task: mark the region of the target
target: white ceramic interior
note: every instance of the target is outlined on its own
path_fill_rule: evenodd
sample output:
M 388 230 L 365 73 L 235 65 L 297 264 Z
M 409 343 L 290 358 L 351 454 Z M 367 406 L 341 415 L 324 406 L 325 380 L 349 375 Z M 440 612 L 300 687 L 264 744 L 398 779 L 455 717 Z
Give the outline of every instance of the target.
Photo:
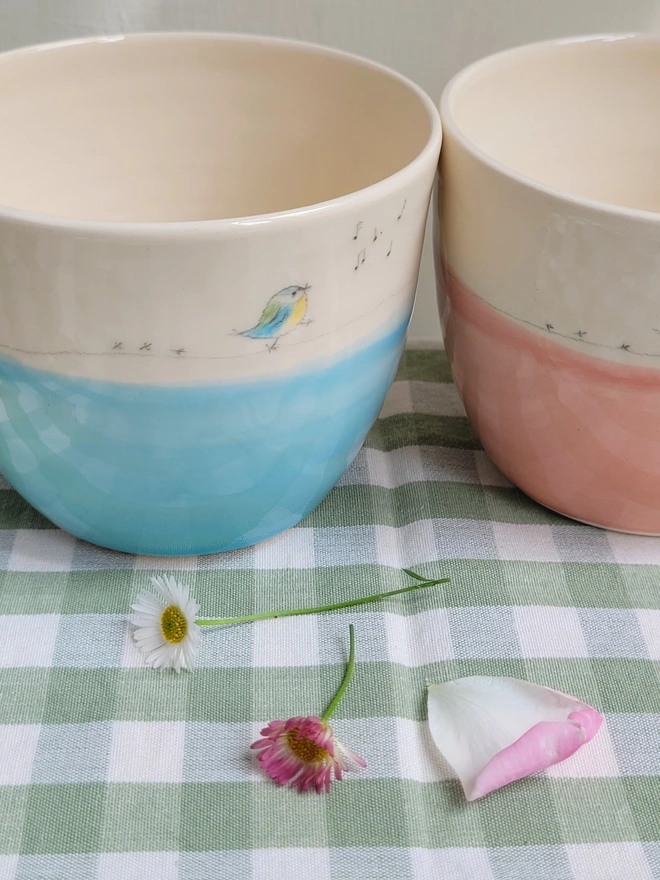
M 0 205 L 49 215 L 93 221 L 156 222 L 220 219 L 282 211 L 338 198 L 393 175 L 413 161 L 428 143 L 432 128 L 428 111 L 404 81 L 342 53 L 319 52 L 316 47 L 232 36 L 168 34 L 85 42 L 6 53 L 0 59 Z
M 559 43 L 540 44 L 486 58 L 457 78 L 447 94 L 447 110 L 460 133 L 485 155 L 520 174 L 557 191 L 580 198 L 649 211 L 660 211 L 660 44 L 657 39 L 615 37 L 579 40 Z

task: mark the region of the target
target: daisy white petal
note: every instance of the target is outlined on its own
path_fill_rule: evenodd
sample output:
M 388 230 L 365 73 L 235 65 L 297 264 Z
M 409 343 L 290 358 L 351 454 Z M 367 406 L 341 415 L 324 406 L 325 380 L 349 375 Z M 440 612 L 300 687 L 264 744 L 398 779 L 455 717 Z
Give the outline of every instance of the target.
M 138 632 L 134 634 L 134 639 L 142 652 L 150 652 L 155 650 L 162 645 L 162 638 L 158 635 L 147 634 L 144 638 L 140 637 L 141 634 Z
M 128 620 L 135 626 L 133 638 L 140 651 L 144 653 L 147 665 L 160 669 L 171 668 L 178 672 L 182 669 L 193 669 L 202 632 L 196 622 L 199 606 L 191 596 L 189 587 L 179 583 L 173 577 L 165 576 L 152 578 L 153 591 L 143 591 L 132 606 L 133 613 Z
M 145 614 L 149 616 L 160 609 L 162 612 L 163 606 L 162 602 L 158 602 L 154 596 L 153 599 L 154 601 L 147 604 L 141 596 L 140 600 L 131 605 L 132 610 L 137 614 Z

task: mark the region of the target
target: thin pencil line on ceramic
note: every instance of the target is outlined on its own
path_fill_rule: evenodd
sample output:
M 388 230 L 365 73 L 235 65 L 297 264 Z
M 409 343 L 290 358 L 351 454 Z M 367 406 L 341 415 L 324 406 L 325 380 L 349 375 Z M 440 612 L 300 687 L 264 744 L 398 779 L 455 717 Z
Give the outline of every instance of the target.
M 28 349 L 0 342 L 0 349 L 21 354 L 51 356 L 63 356 L 68 355 L 102 357 L 104 356 L 142 358 L 152 357 L 156 353 L 151 348 L 142 352 L 142 347 L 137 351 L 129 351 L 122 348 L 115 348 L 116 342 L 113 342 L 111 348 L 105 351 L 85 351 L 74 349 L 53 351 Z M 377 311 L 387 302 L 397 298 L 409 290 L 415 282 L 415 278 L 411 278 L 396 291 L 383 299 L 371 309 L 356 316 L 350 320 L 326 332 L 310 338 L 296 342 L 286 341 L 286 347 L 303 346 L 312 344 L 317 341 L 337 333 Z M 169 348 L 170 354 L 159 354 L 158 357 L 176 360 L 207 360 L 211 361 L 236 360 L 263 355 L 264 351 L 260 350 L 233 355 L 195 355 L 185 351 L 185 357 L 175 354 L 176 350 Z
M 600 348 L 612 351 L 622 351 L 643 357 L 654 358 L 660 358 L 660 352 L 656 353 L 641 351 L 633 348 L 625 342 L 619 345 L 610 345 L 586 339 L 587 331 L 578 330 L 571 333 L 564 333 L 555 329 L 552 323 L 537 324 L 498 307 L 475 292 L 472 288 L 468 288 L 470 293 L 491 309 L 518 323 L 525 324 L 553 337 L 557 337 L 591 346 L 595 348 Z M 451 276 L 462 285 L 467 287 L 454 272 L 450 271 Z M 660 329 L 653 331 L 660 333 Z

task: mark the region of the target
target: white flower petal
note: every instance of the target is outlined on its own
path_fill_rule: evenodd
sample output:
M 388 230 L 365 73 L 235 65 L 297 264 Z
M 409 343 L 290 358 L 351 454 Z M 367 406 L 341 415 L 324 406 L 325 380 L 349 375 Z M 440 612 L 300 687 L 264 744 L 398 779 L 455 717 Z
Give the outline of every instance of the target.
M 196 620 L 199 614 L 200 607 L 196 601 L 192 600 L 188 600 L 183 607 L 184 612 L 188 618 Z
M 166 576 L 164 579 L 167 591 L 172 601 L 182 608 L 186 605 L 189 600 L 189 588 L 185 585 L 179 582 L 177 582 L 175 578 Z
M 133 610 L 138 611 L 151 612 L 155 610 L 162 610 L 162 604 L 156 596 L 152 592 L 144 591 L 138 597 L 135 603 L 131 606 Z
M 139 629 L 154 627 L 154 620 L 157 619 L 155 615 L 135 614 L 128 617 L 128 621 L 135 627 Z M 158 628 L 160 631 L 160 626 Z
M 186 645 L 183 642 L 178 648 L 176 656 L 173 660 L 173 668 L 178 672 L 182 669 L 190 668 L 194 667 L 194 663 L 189 666 L 187 659 Z
M 165 608 L 159 604 L 153 607 L 147 607 L 143 605 L 134 605 L 132 608 L 132 613 L 131 618 L 135 618 L 146 617 L 152 620 L 161 616 Z
M 133 613 L 129 615 L 129 620 L 134 621 L 139 621 L 144 620 L 149 621 L 152 625 L 156 625 L 160 626 L 160 619 L 165 608 L 159 606 L 151 609 L 146 609 L 142 607 L 133 610 Z
M 596 711 L 576 698 L 542 686 L 518 679 L 475 676 L 428 686 L 428 716 L 431 733 L 436 746 L 457 774 L 469 801 L 515 780 L 539 771 L 567 757 L 597 732 L 602 719 Z
M 160 621 L 162 614 L 162 610 L 160 609 L 156 612 L 147 613 L 143 612 L 139 612 L 129 616 L 129 621 L 138 627 L 153 627 L 160 631 L 161 631 Z
M 199 645 L 201 641 L 201 627 L 195 624 L 195 625 L 189 628 L 189 637 L 188 641 L 195 647 Z
M 165 605 L 169 604 L 170 592 L 162 578 L 152 578 L 152 583 L 154 587 L 156 598 Z
M 152 621 L 150 621 L 143 626 L 137 626 L 134 634 L 134 638 L 139 640 L 154 635 L 158 636 L 162 640 L 164 640 L 160 625 L 154 625 Z
M 189 642 L 183 645 L 182 650 L 184 665 L 191 670 L 194 666 L 196 657 L 196 649 L 191 642 Z
M 143 652 L 150 652 L 165 644 L 162 637 L 150 635 L 140 639 L 138 639 L 136 634 L 134 639 L 138 648 Z
M 148 655 L 147 659 L 147 663 L 154 666 L 156 668 L 170 666 L 177 650 L 171 645 L 166 643 L 157 648 Z

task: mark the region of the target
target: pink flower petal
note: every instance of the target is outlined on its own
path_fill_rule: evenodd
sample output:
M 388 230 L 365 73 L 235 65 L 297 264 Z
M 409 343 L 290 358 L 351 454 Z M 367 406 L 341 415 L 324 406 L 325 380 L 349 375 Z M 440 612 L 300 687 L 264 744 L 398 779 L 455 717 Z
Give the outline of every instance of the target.
M 600 728 L 603 720 L 602 716 L 598 712 L 592 708 L 588 706 L 581 710 L 571 713 L 567 718 L 578 723 L 582 726 L 585 732 L 585 742 L 589 742 L 596 734 Z
M 338 748 L 344 755 L 350 761 L 357 766 L 365 769 L 367 765 L 367 761 L 342 743 L 335 739 L 335 743 L 338 747 Z
M 586 730 L 576 721 L 565 722 L 538 722 L 518 740 L 495 755 L 477 777 L 468 800 L 475 800 L 509 783 L 541 771 L 571 756 L 586 740 Z
M 429 685 L 428 694 L 429 724 L 433 740 L 460 780 L 468 800 L 474 800 L 509 783 L 540 771 L 568 757 L 597 733 L 603 718 L 595 710 L 576 698 L 552 689 L 517 679 L 482 676 L 474 676 L 437 685 Z

